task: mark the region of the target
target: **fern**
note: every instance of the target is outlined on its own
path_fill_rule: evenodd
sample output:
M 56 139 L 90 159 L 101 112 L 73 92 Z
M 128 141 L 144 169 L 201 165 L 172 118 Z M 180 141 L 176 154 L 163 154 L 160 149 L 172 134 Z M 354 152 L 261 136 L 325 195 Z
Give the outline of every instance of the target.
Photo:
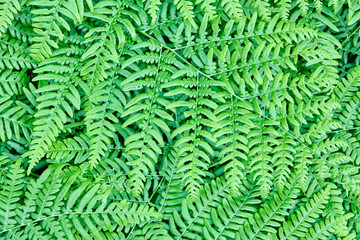
M 218 154 L 221 159 L 220 164 L 226 163 L 224 170 L 226 172 L 225 176 L 228 182 L 229 182 L 230 190 L 234 195 L 238 192 L 240 187 L 242 184 L 242 180 L 246 178 L 244 174 L 248 160 L 247 154 L 249 153 L 248 143 L 248 139 L 241 134 L 248 134 L 249 132 L 248 128 L 250 128 L 254 125 L 252 121 L 249 121 L 253 110 L 251 105 L 245 102 L 242 102 L 238 99 L 234 99 L 234 97 L 230 96 L 230 101 L 216 109 L 215 114 L 221 112 L 218 117 L 220 119 L 219 124 L 222 128 L 213 136 L 219 139 L 216 144 L 217 147 L 223 145 L 227 146 Z M 235 118 L 236 114 L 240 117 Z M 257 115 L 253 114 L 253 118 Z
M 258 188 L 250 182 L 246 181 L 240 191 L 240 196 L 235 198 L 228 196 L 228 198 L 223 200 L 222 204 L 218 206 L 215 211 L 215 208 L 211 209 L 211 221 L 205 220 L 204 235 L 209 238 L 220 239 L 225 237 L 234 238 L 235 236 L 234 230 L 239 230 L 239 223 L 242 224 L 256 211 L 255 205 L 259 204 L 259 200 L 255 198 L 259 196 Z
M 330 217 L 330 218 L 315 224 L 313 228 L 309 230 L 309 232 L 305 237 L 305 239 L 319 239 L 330 236 L 332 232 L 333 233 L 336 233 L 337 236 L 343 236 L 343 237 L 347 236 L 348 232 L 344 229 L 344 225 L 346 225 L 346 220 L 351 217 L 351 214 L 349 214 L 344 216 L 335 218 L 334 217 Z
M 0 137 L 3 142 L 7 139 L 12 139 L 14 134 L 17 139 L 20 139 L 20 136 L 23 135 L 28 139 L 30 139 L 31 131 L 32 133 L 32 128 L 30 116 L 26 114 L 26 110 L 19 104 L 15 104 L 11 101 L 10 96 L 5 96 L 0 99 L 0 109 L 2 110 L 0 113 L 0 133 L 1 131 Z
M 195 0 L 0 0 L 0 239 L 165 239 L 345 239 L 360 239 L 360 123 L 360 78 L 359 37 L 360 3 L 353 0 L 273 0 Z
M 185 194 L 181 185 L 181 180 L 183 173 L 177 173 L 179 160 L 176 156 L 176 152 L 172 150 L 167 153 L 166 158 L 162 163 L 163 164 L 162 168 L 161 173 L 167 181 L 161 187 L 159 191 L 159 196 L 157 202 L 159 207 L 159 211 L 163 213 L 163 218 L 168 219 L 171 217 L 174 210 L 180 211 L 182 202 L 182 198 L 186 195 Z
M 314 195 L 312 199 L 303 207 L 301 207 L 295 214 L 291 216 L 291 221 L 285 222 L 284 221 L 283 225 L 279 230 L 279 235 L 281 239 L 295 239 L 298 237 L 303 237 L 305 236 L 304 232 L 307 232 L 306 227 L 311 225 L 309 223 L 315 222 L 314 218 L 318 218 L 319 214 L 324 207 L 324 205 L 328 202 L 331 186 L 332 185 L 328 185 L 325 189 L 322 189 L 319 193 Z
M 14 20 L 14 15 L 18 13 L 20 11 L 21 7 L 21 6 L 18 0 L 15 1 L 4 0 L 0 2 L 1 6 L 0 11 L 0 32 L 2 33 L 6 32 L 7 29 L 9 25 L 11 25 L 12 20 Z
M 183 113 L 186 118 L 192 117 L 196 121 L 190 121 L 185 124 L 172 133 L 172 138 L 187 131 L 188 136 L 181 138 L 175 143 L 174 147 L 181 147 L 177 153 L 181 158 L 178 171 L 186 172 L 183 178 L 188 194 L 189 200 L 195 200 L 197 197 L 199 186 L 204 181 L 200 178 L 206 176 L 207 164 L 210 164 L 210 159 L 207 154 L 214 155 L 212 148 L 205 140 L 216 142 L 213 139 L 212 134 L 201 128 L 208 127 L 216 127 L 218 119 L 209 109 L 216 109 L 217 105 L 215 102 L 209 99 L 201 99 L 205 96 L 214 94 L 210 87 L 222 85 L 220 82 L 207 80 L 199 77 L 199 74 L 193 72 L 185 73 L 179 71 L 173 75 L 172 78 L 177 78 L 184 74 L 192 76 L 191 78 L 185 78 L 183 81 L 175 80 L 163 85 L 164 88 L 171 87 L 178 87 L 173 90 L 168 92 L 165 96 L 175 96 L 181 93 L 188 97 L 193 98 L 188 100 L 180 100 L 170 104 L 166 107 L 169 109 L 177 107 L 185 108 L 189 109 Z M 184 87 L 186 86 L 193 87 L 191 90 Z M 189 155 L 185 154 L 190 151 Z
M 96 222 L 103 221 L 107 221 L 107 224 L 100 224 L 105 231 L 113 229 L 111 224 L 114 222 L 121 228 L 129 224 L 139 223 L 146 219 L 162 217 L 148 206 L 132 204 L 124 200 L 120 202 L 104 205 L 109 194 L 108 190 L 104 192 L 99 191 L 100 184 L 92 184 L 90 179 L 86 180 L 73 190 L 71 189 L 80 176 L 80 169 L 74 169 L 71 176 L 64 175 L 63 170 L 64 165 L 54 165 L 48 169 L 35 181 L 31 181 L 27 192 L 23 193 L 17 185 L 23 181 L 24 173 L 16 178 L 20 182 L 15 183 L 15 175 L 8 176 L 14 183 L 9 182 L 11 187 L 9 192 L 2 194 L 6 196 L 13 196 L 12 201 L 19 202 L 18 194 L 25 194 L 26 198 L 24 204 L 14 215 L 10 211 L 13 209 L 4 209 L 7 213 L 4 222 L 4 227 L 1 233 L 10 237 L 14 230 L 25 228 L 23 231 L 13 235 L 20 237 L 23 234 L 27 234 L 34 238 L 38 235 L 44 237 L 68 238 L 72 239 L 76 234 L 74 230 L 85 237 L 92 238 L 103 238 L 103 234 L 95 226 Z M 17 226 L 10 225 L 9 219 L 17 217 L 20 224 Z M 90 211 L 92 208 L 96 212 Z M 20 170 L 17 174 L 21 174 Z
M 133 40 L 136 38 L 134 26 L 128 18 L 122 18 L 122 15 L 128 15 L 139 24 L 139 18 L 134 14 L 125 9 L 125 5 L 119 1 L 108 1 L 104 3 L 99 3 L 94 6 L 93 12 L 88 13 L 89 17 L 103 21 L 103 27 L 90 29 L 85 36 L 85 43 L 92 43 L 91 47 L 88 48 L 81 57 L 81 61 L 87 61 L 81 68 L 81 73 L 88 82 L 90 90 L 100 82 L 107 78 L 106 69 L 110 68 L 109 61 L 118 63 L 119 59 L 116 48 L 121 47 L 125 44 L 125 37 L 124 30 L 117 24 L 121 23 L 130 34 Z M 108 13 L 109 17 L 102 14 L 103 12 Z M 116 39 L 116 42 L 112 41 Z
M 69 161 L 73 160 L 75 164 L 81 163 L 85 161 L 88 157 L 89 153 L 86 151 L 89 150 L 89 137 L 86 135 L 82 135 L 72 138 L 65 139 L 62 141 L 55 142 L 49 149 L 46 153 L 47 158 L 52 160 L 53 158 L 54 162 L 61 163 L 69 162 Z
M 175 69 L 170 64 L 176 64 L 176 60 L 173 55 L 168 51 L 162 52 L 162 48 L 157 45 L 152 46 L 158 54 L 147 54 L 134 56 L 124 63 L 123 68 L 137 61 L 143 61 L 153 63 L 153 65 L 146 65 L 148 67 L 132 74 L 121 83 L 125 89 L 140 89 L 145 87 L 149 89 L 146 93 L 139 94 L 126 104 L 122 117 L 133 115 L 124 122 L 123 127 L 126 127 L 137 122 L 141 131 L 127 138 L 124 143 L 126 147 L 127 159 L 132 162 L 127 163 L 134 168 L 130 173 L 130 187 L 136 197 L 144 187 L 144 174 L 148 174 L 148 169 L 154 170 L 153 164 L 157 162 L 156 154 L 161 154 L 162 152 L 159 146 L 164 147 L 164 141 L 161 132 L 166 133 L 170 132 L 168 125 L 165 121 L 173 121 L 173 117 L 163 109 L 170 103 L 160 95 L 161 86 Z M 143 43 L 138 44 L 133 47 L 138 49 Z M 146 78 L 141 81 L 135 81 L 139 78 Z M 151 46 L 151 41 L 144 46 L 148 44 Z
M 29 49 L 27 45 L 15 39 L 7 40 L 7 38 L 4 38 L 4 40 L 0 41 L 1 47 L 1 55 L 0 68 L 3 69 L 7 68 L 8 69 L 18 69 L 16 70 L 23 69 L 33 68 L 36 66 L 36 62 L 30 58 L 29 53 Z
M 186 24 L 190 25 L 195 29 L 197 29 L 197 26 L 194 20 L 195 16 L 194 15 L 193 7 L 194 9 L 192 2 L 184 0 L 175 0 L 174 3 L 176 5 L 178 10 L 179 10 L 183 17 Z
M 221 202 L 221 199 L 227 196 L 227 185 L 223 180 L 218 178 L 209 186 L 207 183 L 199 192 L 201 201 L 195 203 L 195 207 L 191 202 L 190 204 L 187 200 L 183 200 L 181 208 L 181 217 L 177 211 L 174 212 L 173 216 L 170 220 L 170 233 L 177 239 L 185 238 L 192 239 L 197 236 L 202 229 L 201 226 L 203 226 L 206 218 L 209 218 L 212 208 L 216 208 Z M 192 209 L 192 213 L 188 211 Z
M 21 161 L 20 159 L 10 166 L 10 170 L 2 186 L 0 194 L 2 203 L 1 206 L 1 231 L 6 231 L 16 225 L 15 217 L 16 215 L 16 209 L 18 206 L 17 202 L 20 200 L 21 192 L 24 184 L 22 180 L 24 176 L 24 170 L 20 166 Z
M 288 183 L 287 182 L 286 188 L 282 193 L 276 194 L 270 202 L 263 205 L 254 216 L 249 218 L 243 225 L 239 232 L 236 236 L 239 239 L 259 239 L 257 238 L 265 239 L 268 232 L 276 233 L 276 230 L 273 228 L 280 226 L 279 222 L 283 222 L 285 219 L 284 217 L 288 214 L 289 210 L 295 203 L 294 199 L 297 197 L 299 191 L 296 186 L 296 178 L 292 177 Z
M 50 38 L 51 36 L 55 37 L 62 41 L 64 37 L 63 29 L 70 31 L 70 24 L 63 18 L 65 17 L 72 20 L 74 24 L 81 23 L 84 16 L 84 5 L 83 1 L 58 0 L 52 1 L 44 0 L 46 1 L 30 1 L 30 5 L 38 7 L 39 8 L 30 12 L 35 15 L 32 26 L 33 26 L 34 30 L 38 35 L 33 38 L 34 44 L 31 46 L 30 55 L 35 61 L 40 62 L 48 58 L 52 55 L 52 48 L 58 48 L 57 42 Z M 87 5 L 92 9 L 92 1 L 87 0 Z
M 34 135 L 36 138 L 32 140 L 32 146 L 27 154 L 30 158 L 30 165 L 28 171 L 29 172 L 45 154 L 51 144 L 59 134 L 59 133 L 64 127 L 64 125 L 67 121 L 67 115 L 72 118 L 73 114 L 73 110 L 71 106 L 74 106 L 79 109 L 81 102 L 79 93 L 77 89 L 73 84 L 79 79 L 75 74 L 76 69 L 76 65 L 71 68 L 62 69 L 61 65 L 57 65 L 55 62 L 59 60 L 55 54 L 54 59 L 48 59 L 49 66 L 37 69 L 41 72 L 48 72 L 41 75 L 38 75 L 36 81 L 41 81 L 45 79 L 52 81 L 52 84 L 44 85 L 36 91 L 41 94 L 37 99 L 39 103 L 36 108 L 41 110 L 37 112 L 36 117 L 40 117 L 33 123 L 35 127 L 34 130 Z M 76 64 L 80 60 L 74 59 Z M 57 104 L 52 104 L 54 102 Z
M 89 159 L 90 163 L 94 168 L 101 159 L 101 157 L 105 155 L 104 151 L 108 148 L 106 146 L 110 144 L 109 139 L 113 137 L 111 133 L 116 131 L 112 123 L 112 122 L 117 123 L 118 121 L 115 115 L 117 113 L 122 113 L 123 109 L 119 106 L 125 105 L 125 96 L 116 86 L 121 84 L 115 82 L 115 75 L 116 67 L 112 76 L 112 80 L 102 83 L 98 85 L 94 88 L 89 100 L 92 107 L 92 109 L 87 112 L 85 119 L 87 123 L 88 135 L 90 139 L 89 143 L 90 145 L 90 150 Z

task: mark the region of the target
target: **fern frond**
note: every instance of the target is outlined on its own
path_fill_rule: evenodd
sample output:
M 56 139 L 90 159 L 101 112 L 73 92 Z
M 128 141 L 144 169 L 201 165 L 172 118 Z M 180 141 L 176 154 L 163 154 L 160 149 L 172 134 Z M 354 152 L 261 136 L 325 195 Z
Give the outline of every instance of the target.
M 26 6 L 23 1 L 22 4 L 21 10 L 18 14 L 14 15 L 14 20 L 13 20 L 11 25 L 8 26 L 8 35 L 12 37 L 22 41 L 25 43 L 30 43 L 32 38 L 36 35 L 31 26 L 32 22 L 31 21 L 32 15 L 30 12 L 32 7 Z M 28 57 L 31 59 L 30 55 Z M 32 61 L 36 63 L 34 60 Z
M 307 0 L 297 0 L 297 2 L 296 2 L 300 9 L 300 12 L 302 16 L 307 16 L 308 10 L 308 6 L 309 4 Z
M 101 3 L 100 2 L 95 5 L 92 13 L 87 13 L 88 16 L 96 20 L 100 20 L 103 24 L 101 27 L 93 28 L 86 33 L 85 37 L 86 39 L 84 43 L 91 43 L 91 45 L 84 53 L 81 58 L 81 61 L 85 62 L 81 69 L 81 74 L 88 83 L 90 90 L 95 86 L 106 79 L 107 79 L 108 75 L 105 71 L 111 67 L 110 63 L 119 63 L 119 56 L 117 52 L 117 48 L 123 48 L 127 37 L 124 31 L 128 32 L 133 40 L 136 40 L 135 28 L 132 22 L 124 16 L 129 16 L 131 20 L 138 24 L 140 23 L 140 19 L 136 14 L 131 12 L 126 9 L 126 2 L 118 1 L 108 1 Z
M 211 214 L 211 209 L 216 208 L 228 194 L 228 187 L 225 181 L 220 178 L 216 178 L 218 179 L 212 181 L 211 185 L 206 184 L 200 189 L 199 193 L 199 197 L 200 201 L 196 201 L 194 204 L 190 202 L 185 199 L 183 200 L 180 213 L 175 210 L 169 224 L 170 232 L 174 239 L 193 239 L 200 234 L 205 223 L 205 220 L 210 218 Z
M 186 136 L 178 139 L 173 147 L 180 147 L 177 156 L 181 159 L 179 163 L 179 172 L 184 172 L 185 174 L 182 179 L 187 191 L 189 200 L 196 201 L 200 185 L 203 181 L 202 177 L 206 177 L 206 171 L 211 160 L 208 155 L 213 156 L 213 150 L 207 141 L 215 142 L 211 132 L 205 128 L 219 128 L 218 123 L 218 117 L 209 109 L 216 109 L 218 106 L 214 101 L 204 96 L 211 96 L 215 99 L 214 93 L 211 89 L 212 86 L 224 86 L 220 81 L 212 81 L 198 76 L 195 78 L 185 78 L 182 80 L 174 80 L 163 85 L 162 88 L 166 88 L 175 87 L 175 89 L 168 92 L 164 95 L 169 97 L 184 94 L 187 98 L 184 100 L 179 100 L 167 105 L 167 109 L 173 109 L 178 108 L 182 109 L 185 118 L 191 118 L 186 123 L 172 133 L 172 138 L 186 134 Z M 180 70 L 173 75 L 172 78 L 178 78 L 185 74 L 191 76 L 195 73 L 184 73 Z
M 281 192 L 284 186 L 290 176 L 291 172 L 291 168 L 293 167 L 294 163 L 294 155 L 296 151 L 295 149 L 296 141 L 290 135 L 286 133 L 282 133 L 282 135 L 280 139 L 279 140 L 279 145 L 274 148 L 273 151 L 273 157 L 272 161 L 275 168 L 274 175 L 275 182 L 277 187 Z
M 95 191 L 99 188 L 95 186 L 82 198 L 79 205 L 74 206 L 76 212 L 69 212 L 69 219 L 75 224 L 75 230 L 80 233 L 82 237 L 104 239 L 103 232 L 99 231 L 96 226 L 101 226 L 101 229 L 112 231 L 115 227 L 114 225 L 120 229 L 125 226 L 136 224 L 154 219 L 161 220 L 161 214 L 154 211 L 154 209 L 148 205 L 140 205 L 123 200 L 117 203 L 111 203 L 106 206 L 106 209 L 103 203 L 95 209 L 95 215 L 91 210 L 99 195 L 95 195 Z M 69 231 L 67 237 L 73 235 Z M 105 226 L 101 221 L 108 222 Z
M 296 152 L 295 157 L 295 172 L 298 177 L 299 185 L 301 189 L 305 189 L 305 188 L 309 173 L 309 167 L 313 162 L 311 149 L 303 145 L 300 145 L 295 148 Z
M 291 8 L 290 3 L 290 1 L 288 0 L 280 0 L 276 2 L 279 7 L 279 11 L 280 15 L 282 18 L 283 19 L 287 20 L 289 16 L 290 6 Z
M 80 61 L 75 58 L 75 65 L 72 65 L 64 70 L 62 70 L 62 64 L 60 63 L 52 64 L 59 60 L 56 54 L 54 57 L 43 63 L 43 67 L 38 69 L 39 72 L 44 73 L 37 76 L 34 80 L 39 81 L 47 80 L 48 85 L 44 85 L 37 89 L 36 93 L 42 94 L 35 100 L 40 104 L 36 106 L 38 110 L 35 115 L 38 119 L 35 120 L 33 124 L 35 126 L 33 136 L 35 137 L 31 142 L 30 151 L 25 155 L 30 157 L 28 172 L 35 166 L 46 153 L 59 134 L 64 128 L 64 124 L 68 121 L 68 117 L 71 117 L 75 114 L 73 108 L 80 109 L 81 100 L 80 99 L 80 95 L 76 85 L 80 78 L 75 74 L 78 72 L 77 65 Z M 46 66 L 45 63 L 49 63 Z
M 257 11 L 257 12 L 261 18 L 265 21 L 269 21 L 271 19 L 270 16 L 271 14 L 270 9 L 270 5 L 268 0 L 256 0 L 253 2 L 253 6 Z
M 345 215 L 337 217 L 332 217 L 334 216 L 325 219 L 325 220 L 318 223 L 315 223 L 314 227 L 310 228 L 306 234 L 305 237 L 306 240 L 311 240 L 322 239 L 330 237 L 332 233 L 336 233 L 336 235 L 340 237 L 344 237 L 348 235 L 348 231 L 346 229 L 346 224 L 347 226 L 346 220 L 352 217 L 352 213 L 351 215 L 350 213 Z
M 280 135 L 274 128 L 277 124 L 277 122 L 269 120 L 265 120 L 259 117 L 255 126 L 247 135 L 247 138 L 250 139 L 248 145 L 249 150 L 250 166 L 250 171 L 255 173 L 253 176 L 254 179 L 260 187 L 261 196 L 264 198 L 268 197 L 272 183 L 274 168 L 271 163 L 272 159 L 270 154 L 271 154 L 272 149 L 279 145 L 279 140 L 276 138 Z
M 37 62 L 41 62 L 53 55 L 52 54 L 53 49 L 58 48 L 58 43 L 51 38 L 54 37 L 62 41 L 64 37 L 63 30 L 71 31 L 71 27 L 66 19 L 71 19 L 74 23 L 81 22 L 84 12 L 83 1 L 57 0 L 53 1 L 49 0 L 43 1 L 30 1 L 29 4 L 38 8 L 30 12 L 35 15 L 32 25 L 37 36 L 32 38 L 33 43 L 31 47 L 30 56 Z
M 5 142 L 8 139 L 12 139 L 14 134 L 18 141 L 23 134 L 26 138 L 26 139 L 30 140 L 32 131 L 32 120 L 30 115 L 26 114 L 26 110 L 19 104 L 14 104 L 10 97 L 6 95 L 0 98 L 0 140 Z
M 1 185 L 0 196 L 0 221 L 1 223 L 0 232 L 9 230 L 17 224 L 15 219 L 16 215 L 16 211 L 19 206 L 18 201 L 22 198 L 20 198 L 23 193 L 25 175 L 24 171 L 21 167 L 21 159 L 19 158 L 15 163 L 10 165 L 9 172 L 6 176 L 5 182 Z
M 9 25 L 11 25 L 13 20 L 14 20 L 14 15 L 18 13 L 21 9 L 21 6 L 18 0 L 1 0 L 0 3 L 0 32 L 3 33 L 5 33 Z M 1 36 L 3 34 L 0 34 L 0 35 Z
M 165 158 L 162 162 L 162 166 L 161 169 L 160 174 L 164 176 L 166 181 L 159 191 L 160 192 L 158 200 L 156 201 L 159 205 L 158 210 L 159 212 L 163 213 L 163 219 L 169 219 L 174 210 L 179 211 L 181 210 L 181 204 L 183 199 L 186 195 L 183 190 L 181 182 L 182 176 L 183 178 L 183 173 L 178 173 L 178 167 L 179 159 L 176 155 L 176 151 L 170 150 L 167 154 Z
M 241 18 L 243 15 L 242 5 L 241 5 L 240 1 L 236 0 L 222 0 L 221 2 L 221 6 L 224 7 L 225 12 L 229 15 L 230 18 L 235 20 L 237 22 L 241 20 Z
M 305 233 L 307 232 L 307 228 L 311 226 L 311 223 L 314 223 L 316 218 L 321 214 L 324 208 L 326 203 L 328 203 L 331 188 L 332 188 L 331 184 L 328 184 L 325 189 L 321 189 L 319 193 L 314 194 L 313 198 L 311 198 L 309 202 L 305 204 L 305 206 L 300 208 L 297 212 L 293 214 L 289 220 L 283 223 L 283 226 L 279 228 L 279 235 L 281 239 L 296 239 L 299 237 L 305 237 Z
M 144 3 L 146 1 L 147 3 L 145 10 L 147 10 L 151 18 L 151 26 L 152 26 L 156 23 L 158 15 L 159 10 L 159 5 L 161 5 L 162 4 L 160 0 L 147 0 L 143 0 Z
M 75 164 L 79 164 L 83 162 L 88 158 L 89 154 L 88 150 L 90 149 L 89 144 L 90 140 L 88 136 L 84 134 L 72 138 L 68 138 L 61 141 L 54 142 L 52 146 L 49 147 L 49 150 L 46 151 L 46 156 L 48 159 L 52 159 L 57 163 L 64 163 L 69 162 L 73 160 Z
M 4 70 L 0 75 L 0 93 L 2 96 L 9 95 L 7 96 L 19 95 L 24 95 L 23 88 L 26 87 L 29 80 L 26 76 L 25 71 L 23 70 L 19 72 L 10 70 Z
M 123 106 L 125 106 L 126 102 L 125 94 L 120 89 L 120 82 L 116 80 L 115 72 L 119 66 L 117 65 L 114 69 L 110 79 L 99 84 L 94 88 L 90 95 L 89 100 L 91 107 L 86 113 L 85 119 L 87 126 L 88 135 L 90 139 L 89 144 L 90 147 L 89 160 L 91 166 L 94 168 L 105 154 L 105 150 L 110 146 L 110 139 L 114 138 L 113 136 L 116 130 L 112 123 L 118 123 L 118 117 L 115 115 L 123 113 Z
M 0 69 L 18 69 L 16 70 L 25 69 L 32 69 L 36 67 L 37 65 L 35 61 L 29 56 L 29 50 L 28 45 L 17 40 L 12 39 L 10 40 L 5 38 L 4 40 L 0 40 Z
M 243 224 L 236 236 L 236 239 L 266 239 L 267 234 L 268 232 L 277 233 L 275 228 L 280 226 L 280 223 L 285 221 L 285 218 L 296 203 L 295 199 L 298 195 L 299 191 L 296 186 L 297 184 L 296 182 L 297 180 L 295 176 L 292 176 L 286 184 L 284 190 L 276 194 L 268 203 L 264 203 L 260 209 L 252 216 L 246 221 Z
M 167 80 L 175 70 L 173 66 L 177 61 L 172 53 L 168 51 L 163 51 L 160 47 L 154 55 L 142 54 L 133 57 L 123 64 L 123 67 L 131 66 L 134 62 L 141 61 L 150 64 L 145 64 L 145 68 L 132 74 L 121 83 L 125 89 L 146 89 L 147 91 L 138 95 L 126 104 L 125 109 L 121 117 L 126 117 L 132 114 L 123 124 L 123 128 L 135 124 L 139 126 L 139 132 L 133 135 L 128 137 L 125 141 L 127 164 L 133 168 L 130 172 L 130 177 L 129 184 L 135 197 L 143 190 L 145 178 L 144 177 L 149 171 L 154 169 L 154 165 L 158 160 L 156 155 L 162 153 L 160 147 L 164 147 L 164 140 L 160 133 L 168 134 L 170 130 L 167 122 L 173 121 L 173 117 L 164 110 L 169 105 L 169 101 L 160 95 L 161 85 L 167 81 Z M 134 48 L 140 48 L 144 44 L 138 44 Z
M 253 124 L 252 120 L 257 117 L 255 113 L 254 115 L 252 106 L 247 102 L 240 101 L 240 100 L 231 96 L 230 101 L 220 106 L 213 112 L 218 116 L 220 128 L 214 135 L 215 139 L 219 139 L 216 144 L 216 147 L 224 146 L 218 155 L 220 159 L 219 164 L 224 165 L 225 177 L 229 183 L 231 193 L 235 196 L 238 192 L 243 180 L 245 177 L 248 161 L 248 155 L 249 151 L 248 146 L 248 139 L 243 134 L 248 134 Z
M 214 0 L 197 0 L 195 3 L 195 5 L 197 5 L 201 4 L 199 8 L 205 12 L 205 16 L 203 17 L 208 17 L 208 19 L 212 20 L 217 16 L 216 7 L 216 1 Z
M 150 239 L 173 240 L 170 236 L 167 229 L 166 229 L 162 223 L 158 222 L 148 222 L 150 223 L 145 223 L 145 224 L 134 231 L 127 237 L 127 239 L 132 240 L 146 240 Z
M 203 232 L 204 236 L 209 239 L 217 239 L 230 238 L 235 239 L 236 232 L 233 231 L 238 231 L 240 227 L 247 219 L 253 215 L 256 210 L 256 205 L 261 202 L 256 198 L 259 194 L 258 188 L 253 184 L 245 180 L 239 191 L 239 196 L 235 197 L 228 196 L 227 198 L 223 200 L 222 204 L 217 206 L 217 209 L 213 208 L 211 210 L 211 217 L 209 220 L 205 219 L 205 224 Z
M 360 101 L 360 95 L 358 92 L 344 107 L 343 111 L 339 114 L 339 120 L 342 122 L 344 130 L 345 129 L 349 129 L 353 128 L 359 118 L 359 114 L 358 112 Z
M 65 238 L 72 239 L 78 234 L 83 237 L 96 237 L 100 239 L 104 237 L 95 226 L 101 226 L 102 230 L 111 230 L 114 223 L 121 228 L 130 224 L 139 224 L 145 220 L 156 219 L 161 219 L 161 214 L 156 212 L 149 206 L 133 204 L 124 200 L 116 203 L 114 202 L 105 206 L 106 199 L 109 195 L 108 191 L 100 192 L 100 184 L 92 184 L 89 178 L 72 191 L 72 185 L 76 182 L 80 172 L 79 169 L 75 169 L 70 176 L 66 176 L 62 170 L 65 165 L 52 165 L 35 181 L 31 181 L 28 189 L 25 194 L 26 198 L 24 205 L 19 204 L 18 216 L 17 220 L 20 224 L 9 229 L 3 228 L 1 234 L 9 231 L 13 232 L 19 228 L 26 228 L 23 233 L 34 237 L 34 239 L 51 236 L 61 239 Z M 18 184 L 23 182 L 23 178 L 19 175 L 17 180 Z M 19 202 L 19 199 L 13 194 L 12 201 Z M 12 188 L 17 191 L 23 187 L 14 187 Z M 107 223 L 105 225 L 100 222 L 102 221 Z
M 193 12 L 194 7 L 192 2 L 191 1 L 183 0 L 175 0 L 174 3 L 182 15 L 186 23 L 190 25 L 196 30 L 198 27 L 194 20 L 195 20 L 194 11 Z
M 345 132 L 343 132 L 339 134 L 339 138 L 343 139 L 346 143 L 345 147 L 344 148 L 344 152 L 351 157 L 351 159 L 357 163 L 355 164 L 359 164 L 360 158 L 359 160 L 360 154 L 359 149 L 360 151 L 360 145 L 358 141 L 359 137 L 360 139 L 359 131 L 357 131 L 353 134 L 343 131 Z

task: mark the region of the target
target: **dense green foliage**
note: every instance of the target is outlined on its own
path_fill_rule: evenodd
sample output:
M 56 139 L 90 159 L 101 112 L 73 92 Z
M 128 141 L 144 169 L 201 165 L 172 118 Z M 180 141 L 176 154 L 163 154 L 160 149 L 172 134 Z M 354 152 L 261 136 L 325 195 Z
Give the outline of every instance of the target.
M 188 239 L 253 239 L 339 239 L 360 239 L 360 56 L 360 0 L 354 0 L 124 0 L 0 0 L 0 239 L 70 239 L 147 239 L 155 240 Z

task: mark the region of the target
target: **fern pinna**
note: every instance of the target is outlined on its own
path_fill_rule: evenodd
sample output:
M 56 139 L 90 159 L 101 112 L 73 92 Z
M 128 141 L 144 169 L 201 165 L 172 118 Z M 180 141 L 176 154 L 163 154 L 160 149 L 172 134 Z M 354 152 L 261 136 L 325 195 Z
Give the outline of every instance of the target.
M 0 0 L 0 239 L 147 239 L 151 240 L 194 239 L 218 240 L 233 239 L 293 240 L 302 239 L 360 239 L 360 57 L 360 1 L 312 0 L 219 0 Z

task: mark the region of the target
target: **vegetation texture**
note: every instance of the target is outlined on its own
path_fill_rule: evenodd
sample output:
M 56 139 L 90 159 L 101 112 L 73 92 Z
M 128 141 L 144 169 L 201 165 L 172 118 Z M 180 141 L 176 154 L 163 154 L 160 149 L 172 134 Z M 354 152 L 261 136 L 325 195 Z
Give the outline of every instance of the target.
M 134 239 L 153 240 L 190 239 L 223 240 L 328 239 L 345 240 L 360 239 L 360 0 L 60 0 L 0 0 L 0 240 L 43 240 Z

